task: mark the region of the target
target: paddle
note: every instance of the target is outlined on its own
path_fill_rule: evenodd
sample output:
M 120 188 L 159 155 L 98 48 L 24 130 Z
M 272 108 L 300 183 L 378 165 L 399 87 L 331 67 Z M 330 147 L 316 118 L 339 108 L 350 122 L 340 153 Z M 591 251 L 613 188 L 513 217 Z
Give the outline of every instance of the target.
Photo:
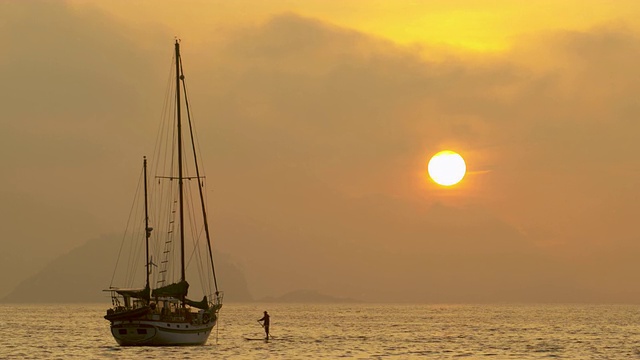
M 275 338 L 271 333 L 270 331 L 267 339 L 270 338 Z M 264 328 L 265 327 L 263 323 L 259 322 L 261 321 L 259 320 L 256 321 Z

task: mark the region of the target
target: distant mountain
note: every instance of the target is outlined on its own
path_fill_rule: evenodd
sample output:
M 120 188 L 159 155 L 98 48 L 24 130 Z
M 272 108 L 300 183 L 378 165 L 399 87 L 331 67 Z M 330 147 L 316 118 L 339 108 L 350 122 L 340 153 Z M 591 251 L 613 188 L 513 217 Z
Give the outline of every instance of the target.
M 261 299 L 260 302 L 283 303 L 357 303 L 362 301 L 349 298 L 336 297 L 319 293 L 317 291 L 305 289 L 299 289 L 301 290 L 292 291 L 278 297 L 266 297 Z
M 119 238 L 111 236 L 92 240 L 49 263 L 44 269 L 33 276 L 23 281 L 11 292 L 0 301 L 6 303 L 69 303 L 110 302 L 108 294 L 102 291 L 109 286 L 118 253 Z M 216 268 L 219 280 L 220 289 L 225 292 L 225 301 L 245 302 L 252 301 L 243 272 L 226 256 L 216 254 Z

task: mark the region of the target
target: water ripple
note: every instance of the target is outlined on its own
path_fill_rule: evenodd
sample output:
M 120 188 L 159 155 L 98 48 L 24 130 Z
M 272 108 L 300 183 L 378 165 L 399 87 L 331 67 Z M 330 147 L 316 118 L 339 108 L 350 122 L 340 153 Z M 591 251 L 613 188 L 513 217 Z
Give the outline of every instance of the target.
M 108 323 L 102 317 L 106 305 L 0 305 L 0 359 L 131 359 L 163 357 L 200 360 L 214 358 L 231 359 L 245 358 L 268 359 L 329 359 L 342 358 L 365 359 L 395 358 L 460 359 L 516 359 L 521 360 L 550 358 L 573 359 L 640 359 L 640 316 L 636 306 L 544 305 L 374 305 L 367 304 L 331 305 L 271 304 L 273 340 L 267 341 L 246 341 L 244 337 L 257 338 L 263 336 L 262 329 L 254 320 L 265 310 L 253 304 L 229 304 L 224 307 L 217 332 L 212 334 L 207 345 L 196 347 L 118 347 L 111 336 Z

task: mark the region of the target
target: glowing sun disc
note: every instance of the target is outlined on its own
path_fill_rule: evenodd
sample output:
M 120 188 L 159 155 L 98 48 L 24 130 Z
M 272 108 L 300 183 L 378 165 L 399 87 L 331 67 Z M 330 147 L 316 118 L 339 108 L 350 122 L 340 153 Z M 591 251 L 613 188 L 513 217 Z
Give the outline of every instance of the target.
M 428 172 L 431 179 L 438 184 L 444 186 L 451 186 L 456 184 L 464 178 L 466 171 L 466 165 L 464 159 L 457 153 L 449 150 L 445 150 L 437 153 L 431 158 L 428 164 Z

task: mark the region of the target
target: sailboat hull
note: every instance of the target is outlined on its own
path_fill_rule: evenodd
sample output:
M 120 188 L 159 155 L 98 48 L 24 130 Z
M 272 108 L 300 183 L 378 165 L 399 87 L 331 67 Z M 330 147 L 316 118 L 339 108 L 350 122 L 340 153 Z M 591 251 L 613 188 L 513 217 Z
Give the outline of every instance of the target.
M 205 325 L 195 325 L 191 323 L 165 322 L 150 320 L 143 320 L 137 321 L 133 320 L 131 321 L 113 322 L 111 326 L 111 331 L 117 343 L 122 346 L 177 346 L 202 345 L 206 343 L 216 322 L 213 321 Z

